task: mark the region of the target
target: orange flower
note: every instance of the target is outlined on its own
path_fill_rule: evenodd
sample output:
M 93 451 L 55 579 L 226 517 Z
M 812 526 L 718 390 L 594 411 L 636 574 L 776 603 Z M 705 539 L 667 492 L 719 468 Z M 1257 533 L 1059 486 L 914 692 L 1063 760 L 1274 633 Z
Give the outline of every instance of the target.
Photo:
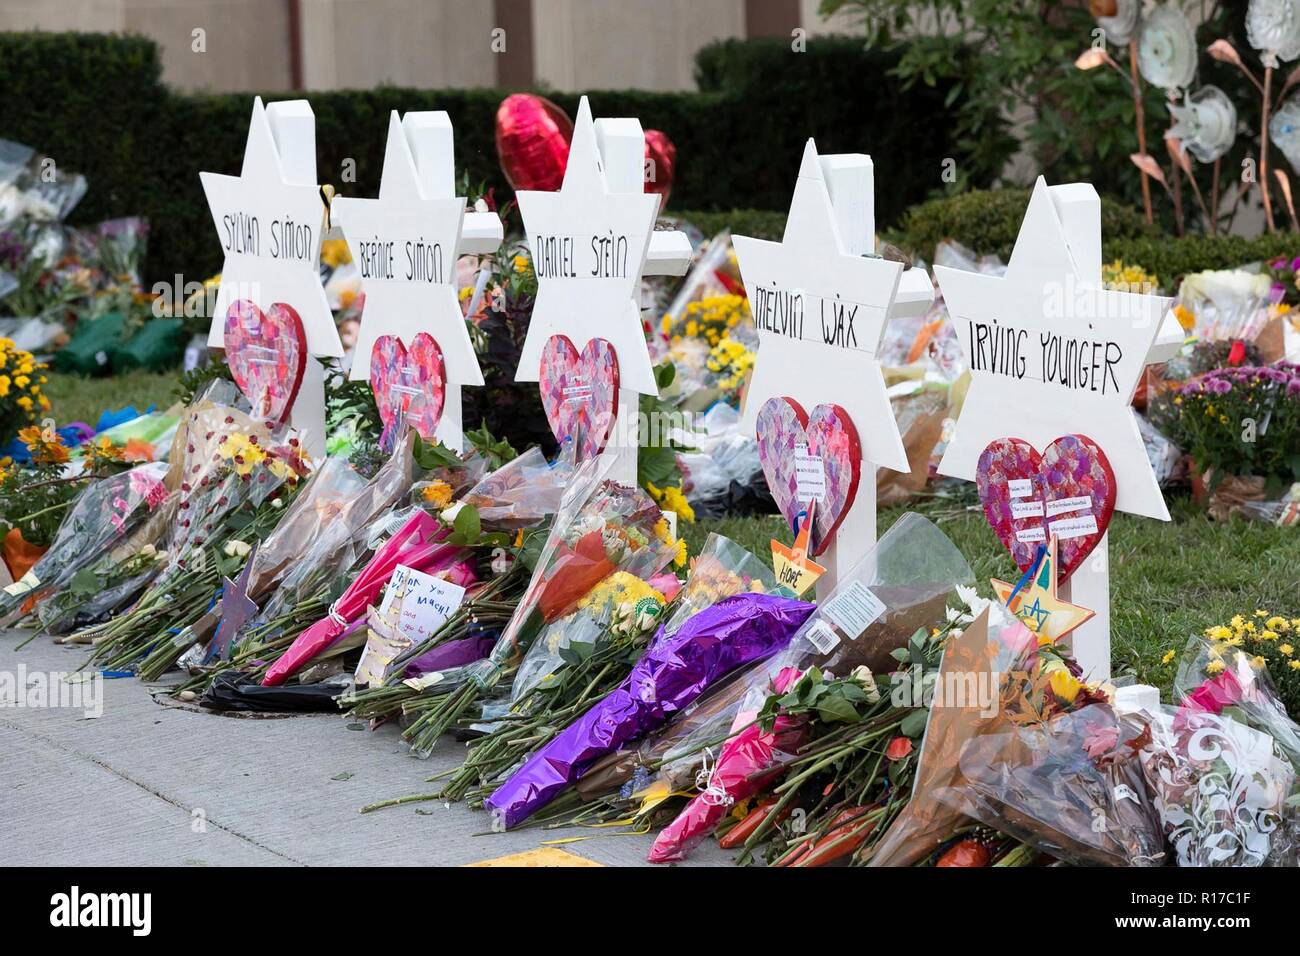
M 126 442 L 122 449 L 122 460 L 130 462 L 154 462 L 155 452 L 152 444 L 141 439 L 132 437 Z

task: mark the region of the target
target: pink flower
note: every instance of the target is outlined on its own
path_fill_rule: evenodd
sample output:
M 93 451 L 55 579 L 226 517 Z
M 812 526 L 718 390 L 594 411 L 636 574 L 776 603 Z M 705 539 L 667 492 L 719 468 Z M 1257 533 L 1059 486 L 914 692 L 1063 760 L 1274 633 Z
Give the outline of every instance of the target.
M 1187 697 L 1187 706 L 1196 710 L 1219 714 L 1226 707 L 1239 702 L 1242 698 L 1242 687 L 1233 670 L 1225 670 L 1217 676 L 1207 680 Z

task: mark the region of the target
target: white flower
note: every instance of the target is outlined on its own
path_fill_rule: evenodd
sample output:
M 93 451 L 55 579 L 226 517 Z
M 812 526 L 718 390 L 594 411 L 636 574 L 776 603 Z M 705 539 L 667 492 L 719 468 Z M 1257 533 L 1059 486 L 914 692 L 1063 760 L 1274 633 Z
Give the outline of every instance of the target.
M 250 553 L 251 549 L 250 545 L 240 540 L 233 539 L 228 541 L 223 550 L 227 556 L 236 557 L 245 557 Z
M 459 512 L 464 506 L 463 502 L 458 501 L 453 503 L 443 510 L 439 516 L 441 521 L 446 524 L 451 525 Z
M 278 509 L 283 507 L 283 500 L 277 497 L 271 500 L 270 505 L 271 503 L 272 508 Z
M 879 702 L 881 696 L 871 671 L 866 665 L 859 665 L 853 669 L 850 675 L 850 680 L 862 687 L 871 703 Z

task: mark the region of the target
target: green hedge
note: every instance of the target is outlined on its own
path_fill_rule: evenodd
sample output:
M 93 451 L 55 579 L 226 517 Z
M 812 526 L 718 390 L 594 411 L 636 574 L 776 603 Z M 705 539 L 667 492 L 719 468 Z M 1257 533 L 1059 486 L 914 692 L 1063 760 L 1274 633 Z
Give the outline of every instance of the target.
M 1159 279 L 1163 289 L 1172 290 L 1175 282 L 1188 273 L 1217 269 L 1226 269 L 1285 256 L 1290 258 L 1300 254 L 1300 234 L 1283 233 L 1252 238 L 1231 235 L 1211 237 L 1202 236 L 1143 238 L 1117 238 L 1103 240 L 1103 252 L 1107 261 L 1120 260 L 1126 263 L 1140 265 Z
M 884 77 L 896 55 L 863 51 L 860 41 L 812 37 L 806 53 L 792 54 L 787 45 L 723 43 L 700 54 L 710 89 L 697 93 L 594 91 L 589 95 L 596 116 L 638 116 L 644 127 L 664 130 L 678 147 L 677 170 L 669 209 L 717 210 L 738 207 L 785 210 L 804 143 L 813 135 L 824 152 L 870 151 L 891 185 L 878 195 L 877 221 L 889 224 L 938 184 L 941 159 L 958 151 L 942 118 L 949 89 L 919 87 L 904 93 Z M 146 279 L 201 278 L 220 269 L 221 257 L 197 174 L 201 171 L 239 172 L 253 94 L 181 95 L 161 85 L 157 46 L 149 39 L 95 34 L 0 33 L 0 82 L 6 105 L 0 136 L 25 142 L 88 177 L 89 194 L 73 216 L 79 223 L 128 213 L 148 216 L 152 231 L 145 271 Z M 498 199 L 510 196 L 496 161 L 493 118 L 504 92 L 489 89 L 419 90 L 384 87 L 371 90 L 308 92 L 317 122 L 318 174 L 344 194 L 373 195 L 377 192 L 390 110 L 447 110 L 455 123 L 457 167 L 472 182 L 495 186 Z M 572 116 L 578 106 L 578 94 L 546 93 Z M 340 182 L 343 160 L 355 160 L 357 183 Z M 726 79 L 717 64 L 724 55 L 731 65 Z M 265 90 L 267 101 L 296 95 Z
M 1146 224 L 1140 212 L 1124 204 L 1102 196 L 1103 258 L 1108 262 L 1116 260 L 1141 266 L 1159 278 L 1163 287 L 1171 290 L 1178 279 L 1190 272 L 1230 268 L 1278 257 L 1300 255 L 1300 235 L 1286 233 L 1250 238 L 1230 235 L 1213 237 L 1197 235 L 1173 238 Z M 973 190 L 950 197 L 927 201 L 909 210 L 889 238 L 912 253 L 930 261 L 936 244 L 943 239 L 954 239 L 979 254 L 995 254 L 1006 260 L 1010 255 L 1028 202 L 1029 190 L 1006 189 L 1002 190 Z
M 996 190 L 972 190 L 952 196 L 927 201 L 907 211 L 892 237 L 897 244 L 928 261 L 932 261 L 936 244 L 945 239 L 956 240 L 979 254 L 995 254 L 1005 259 L 1009 257 L 1027 207 L 1030 191 L 1026 189 L 1000 189 Z M 1158 240 L 1159 232 L 1146 224 L 1141 212 L 1106 197 L 1102 197 L 1102 234 L 1105 240 L 1147 237 Z
M 725 230 L 730 230 L 732 234 L 779 241 L 784 233 L 787 211 L 774 211 L 750 209 L 735 209 L 724 211 L 686 211 L 672 212 L 673 216 L 681 218 L 698 228 L 707 239 Z

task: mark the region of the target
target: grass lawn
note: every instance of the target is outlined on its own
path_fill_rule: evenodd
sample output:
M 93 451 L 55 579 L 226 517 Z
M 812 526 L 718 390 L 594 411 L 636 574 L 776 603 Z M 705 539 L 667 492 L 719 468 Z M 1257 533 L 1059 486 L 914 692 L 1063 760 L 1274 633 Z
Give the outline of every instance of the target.
M 1210 522 L 1186 497 L 1170 497 L 1171 522 L 1165 523 L 1116 514 L 1111 526 L 1112 591 L 1111 600 L 1113 673 L 1129 673 L 1168 692 L 1174 667 L 1160 664 L 1166 650 L 1181 651 L 1189 635 L 1259 607 L 1289 617 L 1300 617 L 1300 531 L 1236 519 L 1227 523 Z M 58 422 L 95 421 L 102 411 L 132 404 L 142 410 L 152 404 L 164 407 L 174 402 L 175 374 L 138 373 L 98 380 L 51 374 L 48 389 Z M 972 493 L 963 502 L 948 498 L 930 498 L 882 511 L 878 520 L 881 534 L 906 510 L 918 510 L 938 523 L 969 561 L 985 594 L 989 576 L 1013 580 L 1016 570 L 985 521 Z M 726 518 L 682 527 L 693 554 L 697 552 L 711 530 L 726 535 L 762 557 L 770 554 L 769 540 L 783 531 L 781 519 L 774 518 Z

